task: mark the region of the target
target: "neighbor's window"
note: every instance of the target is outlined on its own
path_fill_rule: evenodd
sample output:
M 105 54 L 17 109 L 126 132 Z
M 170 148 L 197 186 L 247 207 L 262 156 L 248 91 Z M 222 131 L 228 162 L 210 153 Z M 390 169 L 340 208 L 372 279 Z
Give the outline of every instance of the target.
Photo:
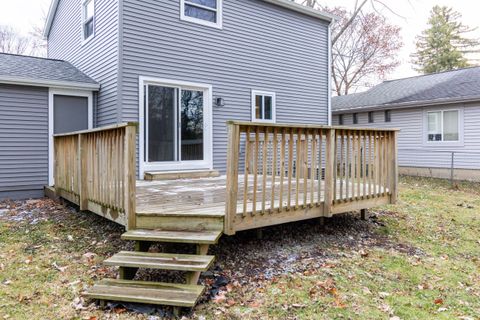
M 339 125 L 343 125 L 344 123 L 344 119 L 343 115 L 339 115 Z
M 357 113 L 353 113 L 353 124 L 358 124 L 358 114 Z
M 215 27 L 220 28 L 222 27 L 222 0 L 181 0 L 181 19 L 183 20 L 195 22 L 201 24 Z
M 83 22 L 82 26 L 83 30 L 83 40 L 87 40 L 94 36 L 95 22 L 95 7 L 94 0 L 85 0 L 83 3 L 82 8 L 83 14 L 82 12 Z
M 252 91 L 252 122 L 275 122 L 276 114 L 275 116 L 276 110 L 276 100 L 275 93 L 269 92 L 256 91 Z
M 391 111 L 389 110 L 385 110 L 385 115 L 384 113 L 385 117 L 385 122 L 391 122 Z
M 447 111 L 440 111 L 428 112 L 427 115 L 428 136 L 427 137 L 429 142 L 438 141 L 459 141 L 459 110 L 449 110 Z
M 374 123 L 374 112 L 368 112 L 368 122 L 370 123 Z

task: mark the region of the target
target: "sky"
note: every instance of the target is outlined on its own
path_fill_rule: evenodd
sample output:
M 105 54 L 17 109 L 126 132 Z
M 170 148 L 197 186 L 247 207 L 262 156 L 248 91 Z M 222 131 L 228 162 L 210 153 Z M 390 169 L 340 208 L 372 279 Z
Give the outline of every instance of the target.
M 412 76 L 417 74 L 411 63 L 410 54 L 415 51 L 415 36 L 421 33 L 426 27 L 431 8 L 436 4 L 450 6 L 463 15 L 463 23 L 473 28 L 479 28 L 479 30 L 472 32 L 472 36 L 480 38 L 480 22 L 477 15 L 480 11 L 480 1 L 472 0 L 382 0 L 396 13 L 394 14 L 381 6 L 376 7 L 388 19 L 389 23 L 397 25 L 402 28 L 401 34 L 403 38 L 404 46 L 398 56 L 402 64 L 393 72 L 387 76 L 387 79 L 394 79 Z M 0 0 L 0 24 L 12 26 L 21 32 L 26 34 L 32 30 L 32 25 L 42 25 L 44 18 L 47 14 L 51 0 Z M 342 6 L 347 8 L 353 8 L 355 0 L 320 0 L 321 4 L 331 7 L 338 6 Z M 369 5 L 366 10 L 373 10 Z

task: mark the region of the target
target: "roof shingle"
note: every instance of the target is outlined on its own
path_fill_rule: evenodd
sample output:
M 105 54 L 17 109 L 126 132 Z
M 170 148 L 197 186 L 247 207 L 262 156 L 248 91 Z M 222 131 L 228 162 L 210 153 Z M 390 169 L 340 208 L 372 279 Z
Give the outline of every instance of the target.
M 67 61 L 42 58 L 9 54 L 0 53 L 0 82 L 2 78 L 7 79 L 12 78 L 21 79 L 26 81 L 35 82 L 39 81 L 46 82 L 50 81 L 55 82 L 62 82 L 92 85 L 98 85 L 98 83 L 80 71 Z
M 382 83 L 364 92 L 342 96 L 332 98 L 332 108 L 334 112 L 366 108 L 385 107 L 403 107 L 405 104 L 418 102 L 420 105 L 427 102 L 438 101 L 445 102 L 462 99 L 473 98 L 478 98 L 480 101 L 480 67 L 473 67 L 464 69 L 414 77 L 388 81 Z

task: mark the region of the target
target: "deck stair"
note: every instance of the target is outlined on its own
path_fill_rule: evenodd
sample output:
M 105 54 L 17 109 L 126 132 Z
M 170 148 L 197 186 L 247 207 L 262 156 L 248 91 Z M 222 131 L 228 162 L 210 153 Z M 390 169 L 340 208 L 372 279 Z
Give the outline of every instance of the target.
M 85 295 L 90 298 L 105 301 L 116 301 L 164 305 L 176 307 L 175 312 L 181 307 L 194 307 L 204 292 L 205 288 L 197 283 L 201 273 L 207 271 L 213 264 L 215 257 L 207 254 L 209 246 L 217 243 L 222 234 L 222 230 L 205 230 L 201 231 L 193 230 L 157 230 L 136 229 L 125 232 L 121 239 L 135 241 L 135 251 L 121 251 L 103 262 L 106 266 L 119 266 L 119 279 L 105 279 L 93 286 Z M 186 283 L 164 283 L 133 280 L 139 268 L 180 271 L 185 273 Z M 197 254 L 163 253 L 156 253 L 148 252 L 150 245 L 157 242 L 164 243 L 184 243 L 197 245 Z

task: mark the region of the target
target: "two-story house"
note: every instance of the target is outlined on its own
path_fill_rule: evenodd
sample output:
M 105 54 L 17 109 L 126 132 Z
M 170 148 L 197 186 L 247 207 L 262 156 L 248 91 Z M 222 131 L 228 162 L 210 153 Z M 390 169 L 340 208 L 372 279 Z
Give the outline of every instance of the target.
M 49 58 L 66 60 L 100 84 L 100 90 L 94 96 L 93 122 L 95 127 L 130 121 L 138 122 L 140 126 L 138 161 L 139 178 L 143 179 L 145 172 L 194 170 L 225 170 L 226 156 L 226 120 L 265 122 L 328 124 L 329 120 L 329 27 L 332 16 L 285 0 L 53 0 L 45 29 Z

